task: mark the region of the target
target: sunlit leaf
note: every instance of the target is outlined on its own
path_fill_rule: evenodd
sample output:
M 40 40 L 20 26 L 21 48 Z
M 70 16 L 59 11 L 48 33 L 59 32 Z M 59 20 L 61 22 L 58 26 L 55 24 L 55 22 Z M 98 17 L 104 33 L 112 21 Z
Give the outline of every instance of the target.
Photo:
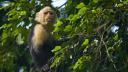
M 85 39 L 83 43 L 82 42 L 82 46 L 85 46 L 89 44 L 89 39 Z
M 74 70 L 78 69 L 78 70 L 87 66 L 88 65 L 85 65 L 87 61 L 88 63 L 91 59 L 91 57 L 89 56 L 80 56 L 82 57 L 78 59 L 73 68 Z
M 84 7 L 80 9 L 78 13 L 79 17 L 81 15 L 85 15 L 83 14 L 89 9 L 86 7 Z
M 81 2 L 79 5 L 78 4 L 76 8 L 79 9 L 86 6 L 85 5 L 85 4 Z
M 3 29 L 8 28 L 12 26 L 12 24 L 5 24 L 1 26 L 0 29 Z
M 22 11 L 21 10 L 20 15 L 26 15 L 26 11 Z
M 67 25 L 64 30 L 66 32 L 68 32 L 72 30 L 72 26 L 71 25 Z
M 99 0 L 93 0 L 94 3 L 98 3 Z
M 61 46 L 57 46 L 51 51 L 54 52 L 55 52 L 61 49 Z
M 59 20 L 58 19 L 57 24 L 54 25 L 57 27 L 58 27 L 62 25 L 63 23 L 63 22 Z
M 56 27 L 54 30 L 54 32 L 59 32 L 61 30 L 60 27 Z

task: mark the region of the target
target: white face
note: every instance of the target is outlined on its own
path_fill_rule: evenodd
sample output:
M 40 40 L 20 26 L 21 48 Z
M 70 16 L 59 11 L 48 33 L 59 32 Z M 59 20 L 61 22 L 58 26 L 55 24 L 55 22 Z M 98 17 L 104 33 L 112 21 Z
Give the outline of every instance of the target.
M 41 10 L 41 11 L 37 13 L 36 18 L 35 20 L 43 24 L 54 24 L 56 19 L 56 17 L 55 13 L 52 9 L 51 7 L 47 6 L 46 7 Z

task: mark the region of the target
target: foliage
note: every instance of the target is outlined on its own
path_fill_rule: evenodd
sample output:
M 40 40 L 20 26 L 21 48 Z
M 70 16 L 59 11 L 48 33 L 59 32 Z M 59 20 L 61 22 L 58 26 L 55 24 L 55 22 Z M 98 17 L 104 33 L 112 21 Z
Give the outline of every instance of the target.
M 22 69 L 27 72 L 29 71 L 30 66 L 31 62 L 31 58 L 28 50 L 27 41 L 29 28 L 31 25 L 34 13 L 31 12 L 35 10 L 35 4 L 36 6 L 35 0 L 33 0 L 30 2 L 26 0 L 13 1 L 9 0 L 11 1 L 3 1 L 2 0 L 1 5 L 3 4 L 7 4 L 7 6 L 2 6 L 0 9 L 2 13 L 1 13 L 1 17 L 3 17 L 4 18 L 0 20 L 2 21 L 0 24 L 0 33 L 1 31 L 0 38 L 0 72 L 17 72 Z
M 127 72 L 128 70 L 128 33 L 128 0 L 68 0 L 66 4 L 64 9 L 67 17 L 61 18 L 60 17 L 55 25 L 55 27 L 54 31 L 56 39 L 66 38 L 64 37 L 70 38 L 70 39 L 59 46 L 56 46 L 52 51 L 54 54 L 54 60 L 52 64 L 51 65 L 53 72 Z M 19 72 L 17 71 L 22 70 L 25 72 L 29 72 L 30 68 L 31 70 L 32 60 L 28 50 L 27 41 L 28 33 L 32 25 L 35 14 L 38 11 L 42 8 L 43 4 L 50 4 L 52 0 L 43 0 L 38 2 L 37 0 L 11 0 L 5 3 L 9 4 L 6 6 L 1 6 L 0 10 L 1 14 L 0 17 L 3 17 L 1 18 L 0 27 L 0 72 Z M 115 26 L 119 28 L 114 33 L 113 31 Z M 3 2 L 5 1 L 0 1 Z
M 127 72 L 128 70 L 128 48 L 127 50 L 128 44 L 128 29 L 127 31 L 128 25 L 127 26 L 128 20 L 128 12 L 127 7 L 128 1 L 110 0 L 96 0 L 90 1 L 92 0 L 83 1 L 85 0 L 78 1 L 68 0 L 68 1 L 65 8 L 66 8 L 66 14 L 68 14 L 68 17 L 63 19 L 59 19 L 58 23 L 56 25 L 55 32 L 57 32 L 59 37 L 61 38 L 61 37 L 65 36 L 70 38 L 70 40 L 62 44 L 60 49 L 56 51 L 55 52 L 55 59 L 51 67 L 56 71 L 59 72 Z M 120 28 L 114 32 L 112 31 L 115 29 L 111 29 L 115 26 Z

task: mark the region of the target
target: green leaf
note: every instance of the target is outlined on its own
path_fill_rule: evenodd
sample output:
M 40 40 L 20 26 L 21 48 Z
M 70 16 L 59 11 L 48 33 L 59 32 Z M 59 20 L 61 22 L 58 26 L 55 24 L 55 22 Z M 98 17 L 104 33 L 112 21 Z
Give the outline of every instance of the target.
M 79 9 L 85 6 L 85 5 L 82 1 L 79 5 L 78 4 L 76 8 Z
M 26 15 L 27 14 L 26 11 L 22 11 L 21 10 L 20 15 Z
M 61 46 L 57 46 L 51 51 L 54 52 L 59 51 L 61 48 Z
M 56 27 L 54 30 L 54 32 L 59 32 L 61 30 L 60 27 Z
M 100 1 L 98 0 L 93 0 L 94 3 L 98 3 Z
M 95 43 L 97 47 L 98 44 L 98 40 L 96 39 L 94 39 L 94 45 Z
M 8 36 L 8 34 L 5 30 L 2 34 L 2 40 L 6 39 Z
M 89 44 L 89 39 L 85 39 L 82 45 L 83 46 L 85 46 Z
M 119 37 L 118 39 L 118 34 L 117 34 L 112 38 L 116 41 L 118 41 Z
M 88 65 L 85 65 L 87 61 L 88 63 L 91 59 L 91 57 L 89 56 L 81 56 L 77 61 L 74 66 L 73 69 L 76 70 L 77 69 L 81 69 L 87 66 Z
M 92 10 L 92 14 L 93 12 L 94 14 L 98 12 L 96 10 Z
M 64 23 L 63 22 L 59 20 L 58 20 L 56 25 L 55 23 L 55 27 L 54 32 L 59 32 L 60 31 L 62 26 L 60 26 Z
M 17 40 L 16 41 L 18 45 L 22 45 L 24 42 L 24 41 L 21 34 L 20 33 L 17 37 Z
M 124 5 L 121 3 L 116 6 L 121 7 Z
M 69 20 L 73 18 L 74 15 L 72 14 L 71 13 L 68 17 Z
M 55 58 L 55 59 L 51 66 L 50 65 L 51 68 L 56 67 L 56 66 L 60 60 L 61 58 L 62 57 L 59 57 Z
M 8 39 L 10 32 L 11 31 L 5 31 L 2 33 L 2 37 L 1 40 L 2 40 L 1 44 L 3 45 L 7 44 L 5 43 L 8 42 Z
M 63 22 L 59 20 L 58 19 L 57 24 L 54 25 L 57 27 L 58 27 L 62 25 L 63 23 Z
M 74 15 L 71 19 L 72 22 L 74 22 L 79 18 L 78 15 Z
M 87 13 L 85 12 L 89 9 L 86 7 L 84 7 L 79 10 L 78 15 L 79 16 L 83 15 L 85 13 Z
M 12 24 L 5 24 L 1 26 L 0 29 L 8 28 L 12 26 Z
M 67 25 L 64 30 L 66 32 L 68 32 L 72 30 L 72 26 L 71 25 Z

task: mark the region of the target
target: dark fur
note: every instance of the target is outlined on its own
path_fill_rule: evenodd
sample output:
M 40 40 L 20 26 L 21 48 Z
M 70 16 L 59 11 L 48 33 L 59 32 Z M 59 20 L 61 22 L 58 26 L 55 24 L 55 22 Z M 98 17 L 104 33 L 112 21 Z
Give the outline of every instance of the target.
M 55 46 L 56 45 L 56 41 L 54 39 L 50 38 L 41 45 L 37 47 L 40 47 L 35 49 L 38 49 L 38 52 L 36 52 L 34 48 L 36 46 L 33 46 L 32 38 L 34 33 L 33 32 L 33 28 L 32 30 L 29 37 L 29 41 L 30 43 L 29 44 L 30 52 L 34 61 L 35 63 L 36 61 L 37 66 L 41 67 L 46 64 L 49 59 L 53 56 L 53 53 L 51 51 Z

